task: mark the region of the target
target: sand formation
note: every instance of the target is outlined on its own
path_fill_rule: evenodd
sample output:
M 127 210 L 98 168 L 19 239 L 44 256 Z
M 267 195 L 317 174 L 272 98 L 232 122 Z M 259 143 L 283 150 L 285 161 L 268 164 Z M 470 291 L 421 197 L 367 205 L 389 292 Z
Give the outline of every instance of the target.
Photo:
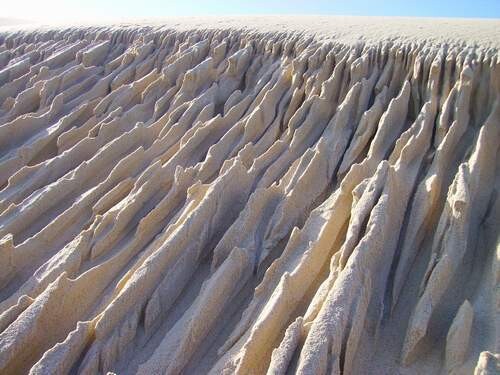
M 0 35 L 0 374 L 161 374 L 494 374 L 499 372 L 499 328 L 500 126 L 500 58 L 497 46 L 420 40 L 396 40 L 344 42 L 294 31 L 269 31 L 220 27 L 185 30 L 155 26 L 122 26 L 6 31 Z

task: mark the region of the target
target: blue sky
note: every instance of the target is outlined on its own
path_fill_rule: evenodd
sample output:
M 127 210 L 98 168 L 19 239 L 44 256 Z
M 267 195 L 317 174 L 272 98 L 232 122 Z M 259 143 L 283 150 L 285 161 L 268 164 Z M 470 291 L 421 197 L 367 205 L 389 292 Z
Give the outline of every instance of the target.
M 123 17 L 127 18 L 200 15 L 234 15 L 257 14 L 325 14 L 348 15 L 381 16 L 457 17 L 490 18 L 500 18 L 500 0 L 420 0 L 416 1 L 410 0 L 294 0 L 285 1 L 271 0 L 226 0 L 222 1 L 210 0 L 205 1 L 187 0 L 113 0 L 109 1 L 101 0 L 8 0 L 2 6 L 2 11 L 0 17 L 8 17 L 38 19 L 93 18 Z

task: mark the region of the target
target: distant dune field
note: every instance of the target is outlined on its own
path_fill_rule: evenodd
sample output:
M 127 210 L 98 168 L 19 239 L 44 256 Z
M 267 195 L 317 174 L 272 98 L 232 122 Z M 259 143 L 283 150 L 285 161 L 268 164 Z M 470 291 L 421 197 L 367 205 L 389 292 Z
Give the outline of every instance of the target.
M 0 374 L 381 374 L 500 374 L 500 53 L 500 20 L 266 16 L 262 17 L 179 18 L 73 25 L 16 24 L 0 18 L 0 39 Z

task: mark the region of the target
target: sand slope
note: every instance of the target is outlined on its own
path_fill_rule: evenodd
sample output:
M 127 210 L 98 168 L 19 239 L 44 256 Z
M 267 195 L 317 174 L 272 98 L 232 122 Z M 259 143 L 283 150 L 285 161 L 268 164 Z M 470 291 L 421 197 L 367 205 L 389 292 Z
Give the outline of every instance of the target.
M 500 242 L 500 66 L 498 21 L 426 21 L 315 18 L 250 20 L 246 28 L 236 19 L 153 24 L 3 30 L 0 39 L 0 374 L 91 374 L 113 372 L 120 374 L 471 374 L 494 374 L 499 370 Z

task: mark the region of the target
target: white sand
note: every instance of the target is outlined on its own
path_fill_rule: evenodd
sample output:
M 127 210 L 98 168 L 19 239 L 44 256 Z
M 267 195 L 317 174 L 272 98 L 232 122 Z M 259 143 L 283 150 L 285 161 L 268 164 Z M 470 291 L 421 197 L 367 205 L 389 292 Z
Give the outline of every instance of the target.
M 423 374 L 494 374 L 500 366 L 498 324 L 500 193 L 500 20 L 269 16 L 263 17 L 177 18 L 71 25 L 3 25 L 0 30 L 0 374 L 132 373 L 203 374 Z
M 416 41 L 444 43 L 449 42 L 500 48 L 500 19 L 425 18 L 411 17 L 371 17 L 349 16 L 290 16 L 269 15 L 267 16 L 207 16 L 163 17 L 155 19 L 101 19 L 89 21 L 74 19 L 47 23 L 47 21 L 24 21 L 23 28 L 58 28 L 80 25 L 116 25 L 153 26 L 180 30 L 207 29 L 211 30 L 224 29 L 234 29 L 255 30 L 263 32 L 299 32 L 314 35 L 318 38 L 331 39 L 340 42 L 352 43 L 357 41 L 380 42 L 386 40 L 406 42 Z M 16 23 L 15 29 L 19 29 L 19 21 L 6 19 L 0 22 L 0 26 L 6 26 L 10 23 Z

